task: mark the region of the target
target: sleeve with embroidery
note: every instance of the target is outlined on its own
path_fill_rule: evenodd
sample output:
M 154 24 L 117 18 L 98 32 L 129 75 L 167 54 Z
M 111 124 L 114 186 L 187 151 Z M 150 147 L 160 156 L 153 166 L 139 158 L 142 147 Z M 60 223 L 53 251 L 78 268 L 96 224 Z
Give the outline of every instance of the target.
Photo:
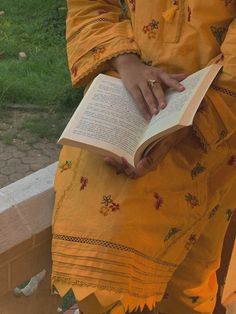
M 139 49 L 133 38 L 133 32 L 130 20 L 124 17 L 122 9 L 118 0 L 67 0 L 68 4 L 67 27 L 67 51 L 69 67 L 71 72 L 72 85 L 85 85 L 99 73 L 106 69 L 106 61 L 117 55 L 127 52 L 133 52 L 139 54 Z
M 222 72 L 214 82 L 211 89 L 208 92 L 204 100 L 202 105 L 195 116 L 193 124 L 194 129 L 207 150 L 212 149 L 222 142 L 226 140 L 236 132 L 236 19 L 234 19 L 230 25 L 223 43 L 221 46 L 223 68 Z

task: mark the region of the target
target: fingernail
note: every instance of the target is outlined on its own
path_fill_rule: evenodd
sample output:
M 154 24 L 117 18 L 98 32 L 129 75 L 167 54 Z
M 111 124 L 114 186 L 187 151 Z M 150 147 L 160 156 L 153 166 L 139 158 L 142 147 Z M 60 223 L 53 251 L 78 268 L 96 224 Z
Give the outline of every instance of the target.
M 165 103 L 161 103 L 160 106 L 161 109 L 163 109 L 167 106 L 166 105 Z
M 180 84 L 179 86 L 179 90 L 182 91 L 186 90 L 185 89 L 185 87 L 184 86 Z
M 158 113 L 158 109 L 157 108 L 153 108 L 152 112 L 154 116 L 155 115 Z

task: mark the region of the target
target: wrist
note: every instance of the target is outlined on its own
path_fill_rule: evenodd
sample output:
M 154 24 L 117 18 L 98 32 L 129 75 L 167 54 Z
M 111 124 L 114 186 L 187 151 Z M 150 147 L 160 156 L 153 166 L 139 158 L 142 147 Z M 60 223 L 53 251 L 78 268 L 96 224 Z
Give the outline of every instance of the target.
M 131 63 L 133 63 L 132 64 L 137 62 L 140 63 L 140 59 L 138 55 L 134 53 L 125 53 L 123 54 L 122 54 L 112 58 L 113 59 L 109 60 L 109 65 L 113 67 L 113 68 L 119 72 L 119 70 L 126 67 Z

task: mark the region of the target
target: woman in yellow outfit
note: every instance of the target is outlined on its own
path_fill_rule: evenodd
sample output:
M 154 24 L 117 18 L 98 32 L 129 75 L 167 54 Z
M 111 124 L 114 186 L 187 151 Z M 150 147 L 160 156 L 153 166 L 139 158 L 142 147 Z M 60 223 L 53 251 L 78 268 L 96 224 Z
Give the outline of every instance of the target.
M 103 158 L 77 148 L 63 147 L 55 180 L 56 199 L 54 208 L 52 254 L 53 260 L 52 283 L 62 297 L 72 288 L 81 311 L 85 314 L 100 314 L 148 313 L 175 314 L 212 313 L 215 305 L 217 286 L 215 273 L 219 266 L 223 239 L 227 226 L 236 206 L 235 194 L 236 190 L 236 0 L 210 0 L 206 1 L 186 0 L 171 1 L 161 0 L 126 0 L 126 10 L 123 10 L 118 0 L 68 0 L 67 39 L 68 58 L 73 85 L 86 85 L 100 72 L 120 76 L 142 112 L 147 118 L 166 105 L 162 88 L 170 86 L 181 92 L 182 88 L 180 81 L 184 76 L 200 69 L 213 62 L 223 62 L 223 70 L 209 90 L 194 119 L 193 127 L 169 136 L 162 142 L 134 169 L 125 163 L 119 164 L 109 159 L 104 162 Z M 153 89 L 147 83 L 155 79 Z

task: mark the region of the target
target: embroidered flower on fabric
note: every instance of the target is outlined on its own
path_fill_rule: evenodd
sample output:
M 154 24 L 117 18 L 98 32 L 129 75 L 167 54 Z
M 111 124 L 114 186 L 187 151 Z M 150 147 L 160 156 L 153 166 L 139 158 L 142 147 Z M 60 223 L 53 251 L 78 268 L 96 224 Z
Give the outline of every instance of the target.
M 77 65 L 73 65 L 71 69 L 71 73 L 73 77 L 76 77 L 77 75 L 78 69 Z
M 227 164 L 230 166 L 232 166 L 236 165 L 236 155 L 231 155 L 229 159 L 228 160 Z
M 80 187 L 80 191 L 84 190 L 88 183 L 88 178 L 83 176 L 81 176 L 80 181 L 80 185 L 81 183 Z
M 222 0 L 225 2 L 225 6 L 227 6 L 232 3 L 233 0 Z
M 218 210 L 220 206 L 218 205 L 216 205 L 210 212 L 208 218 L 209 219 L 213 218 Z
M 164 299 L 169 299 L 170 296 L 168 292 L 165 292 L 163 298 Z
M 112 195 L 104 195 L 101 203 L 102 204 L 106 206 L 107 206 L 111 203 L 113 202 L 111 196 Z
M 198 176 L 197 175 L 205 171 L 206 168 L 198 162 L 194 168 L 192 169 L 191 174 L 192 179 L 194 179 Z
M 235 209 L 229 209 L 226 211 L 227 221 L 229 222 L 231 219 L 234 213 Z
M 99 60 L 102 54 L 105 52 L 106 48 L 103 46 L 99 47 L 96 47 L 91 50 L 95 60 Z
M 157 31 L 159 27 L 159 21 L 158 21 L 154 19 L 152 19 L 151 22 L 143 27 L 143 32 L 148 35 L 148 38 L 155 38 L 156 36 Z
M 120 209 L 120 205 L 119 204 L 114 202 L 112 199 L 111 195 L 104 195 L 101 202 L 102 205 L 100 209 L 100 213 L 104 215 L 105 216 L 107 216 L 109 212 L 114 212 L 119 210 Z
M 66 160 L 64 163 L 59 166 L 59 167 L 61 170 L 61 172 L 63 172 L 71 168 L 72 166 L 72 161 Z
M 98 11 L 99 16 L 100 15 L 103 14 L 108 13 L 108 11 L 104 9 L 102 9 Z
M 105 206 L 102 206 L 100 209 L 100 213 L 104 215 L 105 216 L 107 216 L 109 211 L 109 207 Z
M 170 228 L 167 234 L 164 239 L 165 243 L 167 241 L 179 232 L 182 230 L 176 227 L 171 227 L 173 228 Z
M 222 130 L 219 135 L 219 139 L 214 143 L 216 144 L 222 140 L 227 136 L 228 132 L 226 130 Z
M 212 33 L 216 39 L 220 46 L 223 42 L 227 31 L 227 27 L 223 26 L 213 26 L 215 25 L 211 26 L 210 28 L 212 32 Z
M 109 208 L 110 208 L 112 212 L 116 211 L 120 209 L 120 205 L 117 203 L 112 202 L 109 206 Z
M 135 37 L 128 37 L 127 39 L 129 43 L 133 43 L 135 41 L 134 38 Z
M 197 235 L 195 234 L 191 234 L 187 241 L 185 245 L 185 247 L 188 251 L 195 243 L 196 245 L 197 239 Z
M 190 193 L 189 192 L 186 196 L 185 194 L 185 200 L 189 203 L 192 208 L 197 207 L 195 206 L 199 206 L 199 202 L 196 196 L 195 196 Z
M 163 199 L 159 194 L 155 192 L 154 194 L 155 202 L 155 207 L 157 210 L 161 208 L 159 207 L 161 207 L 163 203 Z
M 188 5 L 188 12 L 187 19 L 189 23 L 191 21 L 192 11 L 191 13 L 191 9 Z

